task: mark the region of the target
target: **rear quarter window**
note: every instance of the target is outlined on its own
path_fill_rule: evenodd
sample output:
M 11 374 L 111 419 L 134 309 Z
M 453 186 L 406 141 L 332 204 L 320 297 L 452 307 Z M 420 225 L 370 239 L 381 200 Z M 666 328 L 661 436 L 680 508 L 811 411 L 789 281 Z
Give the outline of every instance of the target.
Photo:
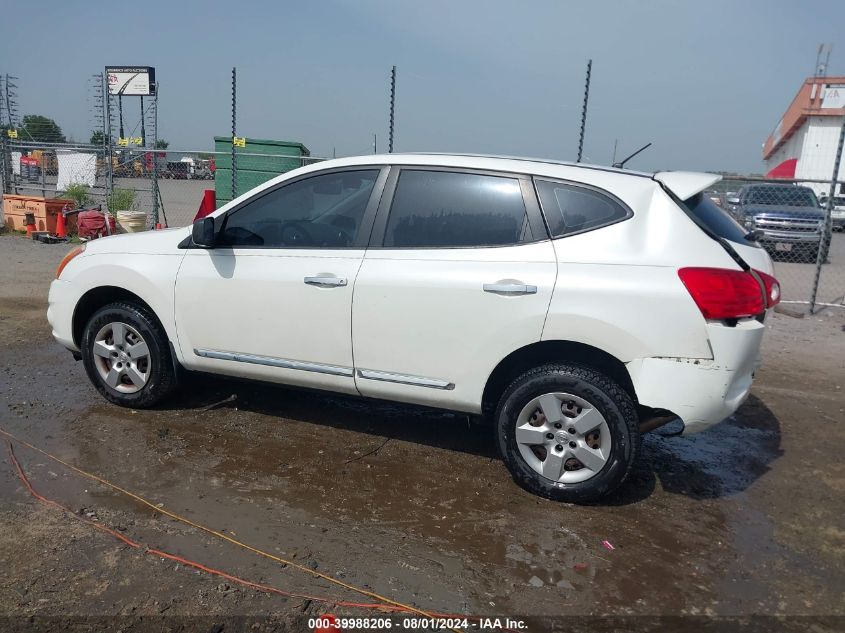
M 714 203 L 702 192 L 682 202 L 688 211 L 714 234 L 730 241 L 747 245 L 754 245 L 743 238 L 748 232 L 725 211 Z
M 598 228 L 626 219 L 632 215 L 631 211 L 620 202 L 602 192 L 581 186 L 537 179 L 535 183 L 541 204 L 552 237 L 560 237 Z

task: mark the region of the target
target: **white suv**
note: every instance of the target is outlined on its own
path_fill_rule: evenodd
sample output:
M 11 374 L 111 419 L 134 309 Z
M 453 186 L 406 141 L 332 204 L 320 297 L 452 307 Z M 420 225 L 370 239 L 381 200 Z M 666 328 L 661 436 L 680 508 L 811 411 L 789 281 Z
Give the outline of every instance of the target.
M 182 368 L 487 415 L 493 418 L 501 454 L 517 483 L 536 494 L 564 501 L 589 501 L 608 493 L 625 480 L 639 451 L 641 433 L 676 415 L 693 432 L 730 416 L 748 394 L 758 358 L 766 311 L 777 302 L 779 290 L 768 255 L 726 214 L 701 193 L 720 179 L 717 175 L 677 172 L 651 174 L 548 161 L 462 155 L 391 154 L 332 160 L 292 171 L 242 195 L 192 227 L 100 239 L 66 256 L 50 289 L 48 316 L 55 338 L 82 360 L 90 379 L 107 400 L 135 409 L 156 404 L 173 390 Z

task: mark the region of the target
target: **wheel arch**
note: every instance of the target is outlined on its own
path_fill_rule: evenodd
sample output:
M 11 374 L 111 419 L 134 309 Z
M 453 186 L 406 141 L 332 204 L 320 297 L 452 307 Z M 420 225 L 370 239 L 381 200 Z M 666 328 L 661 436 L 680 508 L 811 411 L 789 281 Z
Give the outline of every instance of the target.
M 512 352 L 498 363 L 486 381 L 482 397 L 482 410 L 484 414 L 492 413 L 499 398 L 512 380 L 522 373 L 534 367 L 551 362 L 568 362 L 583 365 L 600 371 L 618 383 L 631 397 L 636 404 L 637 398 L 631 377 L 625 364 L 610 353 L 588 344 L 566 340 L 546 340 L 527 345 Z
M 104 306 L 117 301 L 130 301 L 138 304 L 150 312 L 164 332 L 167 332 L 160 319 L 150 304 L 137 294 L 125 288 L 108 285 L 91 288 L 84 293 L 75 306 L 72 321 L 72 334 L 74 343 L 79 347 L 81 342 L 85 326 L 93 314 L 99 309 Z

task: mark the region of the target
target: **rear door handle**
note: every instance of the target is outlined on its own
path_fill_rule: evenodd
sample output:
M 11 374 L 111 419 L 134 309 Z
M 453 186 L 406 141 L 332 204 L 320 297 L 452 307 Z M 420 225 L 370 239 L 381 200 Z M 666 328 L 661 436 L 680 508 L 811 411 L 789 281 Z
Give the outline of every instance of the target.
M 320 287 L 341 287 L 347 285 L 347 279 L 333 276 L 307 276 L 303 279 L 305 284 Z
M 508 296 L 537 294 L 537 287 L 533 285 L 529 285 L 518 282 L 496 282 L 498 283 L 486 284 L 483 285 L 483 290 L 490 293 Z

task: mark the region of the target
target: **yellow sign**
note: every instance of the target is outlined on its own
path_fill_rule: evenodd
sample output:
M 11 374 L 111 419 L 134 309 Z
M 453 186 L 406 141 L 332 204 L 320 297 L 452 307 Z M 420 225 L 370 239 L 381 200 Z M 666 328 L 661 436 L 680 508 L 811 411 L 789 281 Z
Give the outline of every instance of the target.
M 18 138 L 18 134 L 17 130 L 11 129 L 7 129 L 7 134 L 9 138 Z
M 242 147 L 242 148 L 246 146 L 246 138 L 244 137 L 233 137 L 233 145 L 236 147 Z
M 128 146 L 129 142 L 128 138 L 119 137 L 121 138 L 118 138 L 118 145 L 121 146 Z
M 142 137 L 122 137 L 118 139 L 118 145 L 125 147 L 131 144 L 134 145 L 142 145 L 143 141 Z

